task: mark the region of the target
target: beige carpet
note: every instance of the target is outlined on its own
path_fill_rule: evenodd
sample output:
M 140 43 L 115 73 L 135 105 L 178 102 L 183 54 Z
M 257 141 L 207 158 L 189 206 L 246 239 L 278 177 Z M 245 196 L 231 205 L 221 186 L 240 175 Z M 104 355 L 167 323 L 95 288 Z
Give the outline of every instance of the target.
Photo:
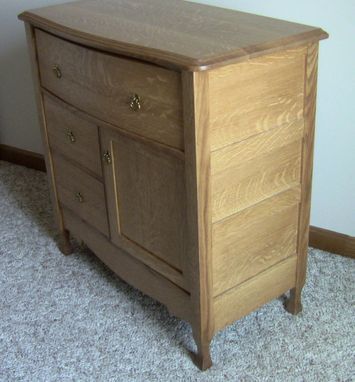
M 56 234 L 53 226 L 45 174 L 0 161 L 0 381 L 145 381 L 291 381 L 355 381 L 355 311 L 354 307 L 355 283 L 355 264 L 354 260 L 310 249 L 308 276 L 303 299 L 304 312 L 296 317 L 290 315 L 282 308 L 282 301 L 275 300 L 216 335 L 212 344 L 213 367 L 202 374 L 192 363 L 187 351 L 194 348 L 189 325 L 169 315 L 164 307 L 121 281 L 90 252 L 79 247 L 71 257 L 63 257 L 56 247 Z

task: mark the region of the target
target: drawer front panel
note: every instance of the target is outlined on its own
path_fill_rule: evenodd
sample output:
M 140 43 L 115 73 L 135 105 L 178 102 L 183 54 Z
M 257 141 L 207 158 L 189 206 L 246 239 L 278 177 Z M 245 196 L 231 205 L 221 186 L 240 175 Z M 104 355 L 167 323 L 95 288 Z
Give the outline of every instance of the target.
M 66 101 L 96 117 L 147 138 L 181 149 L 183 148 L 182 111 L 181 100 L 181 82 L 179 73 L 151 65 L 106 54 L 71 43 L 36 29 L 36 38 L 41 81 L 42 86 Z
M 44 104 L 46 116 L 46 123 L 48 134 L 49 142 L 51 149 L 74 161 L 99 176 L 102 176 L 102 172 L 100 156 L 98 128 L 93 124 L 77 116 L 74 110 L 70 110 L 54 100 L 50 97 L 44 95 Z
M 60 155 L 54 153 L 53 158 L 54 175 L 56 183 L 59 202 L 72 211 L 85 221 L 103 233 L 108 237 L 108 225 L 105 198 L 104 186 L 100 181 L 73 165 Z

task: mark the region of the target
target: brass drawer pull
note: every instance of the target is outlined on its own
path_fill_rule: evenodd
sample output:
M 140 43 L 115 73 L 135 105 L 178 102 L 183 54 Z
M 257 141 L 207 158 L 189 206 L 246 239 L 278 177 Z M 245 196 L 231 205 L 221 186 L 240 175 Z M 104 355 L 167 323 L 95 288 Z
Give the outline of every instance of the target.
M 56 77 L 59 79 L 62 77 L 62 73 L 58 65 L 54 64 L 56 65 L 53 65 L 52 69 Z
M 71 143 L 72 143 L 76 142 L 76 138 L 74 134 L 71 130 L 68 129 L 66 132 L 66 135 Z
M 111 155 L 109 151 L 106 151 L 103 155 L 103 157 L 107 164 L 111 164 L 112 162 L 112 160 Z
M 130 97 L 130 101 L 129 105 L 131 109 L 131 110 L 135 111 L 139 111 L 141 108 L 141 99 L 139 95 L 135 94 Z
M 76 192 L 75 195 L 76 198 L 79 203 L 83 203 L 84 202 L 84 198 L 82 194 L 80 192 Z

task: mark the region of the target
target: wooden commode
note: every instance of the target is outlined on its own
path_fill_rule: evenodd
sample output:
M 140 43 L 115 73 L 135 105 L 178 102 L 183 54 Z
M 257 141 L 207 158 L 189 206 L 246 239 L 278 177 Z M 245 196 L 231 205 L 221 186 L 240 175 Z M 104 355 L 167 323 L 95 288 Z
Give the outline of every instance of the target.
M 22 13 L 19 17 L 25 23 L 31 58 L 48 175 L 56 220 L 61 236 L 60 248 L 66 255 L 71 252 L 69 236 L 81 240 L 122 279 L 167 306 L 171 313 L 191 323 L 198 350 L 194 358 L 201 370 L 211 366 L 210 341 L 216 332 L 271 300 L 290 290 L 286 309 L 295 314 L 301 310 L 301 291 L 305 281 L 309 223 L 317 73 L 318 41 L 328 36 L 322 29 L 178 0 L 89 0 L 48 7 Z

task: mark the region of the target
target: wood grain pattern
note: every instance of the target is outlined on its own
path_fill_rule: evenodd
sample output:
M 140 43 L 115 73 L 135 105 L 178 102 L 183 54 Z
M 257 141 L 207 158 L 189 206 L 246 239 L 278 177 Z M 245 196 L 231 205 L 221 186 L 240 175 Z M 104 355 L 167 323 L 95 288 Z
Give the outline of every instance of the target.
M 341 233 L 314 226 L 310 226 L 309 237 L 309 246 L 317 249 L 352 258 L 355 258 L 355 239 L 353 236 L 345 235 Z M 0 160 L 20 165 L 33 169 L 45 172 L 46 170 L 45 163 L 43 155 L 14 147 L 0 144 Z M 217 153 L 221 153 L 218 151 L 211 154 Z M 222 156 L 220 160 L 224 160 Z M 286 233 L 284 233 L 284 234 L 286 238 Z
M 300 197 L 300 187 L 296 187 L 270 198 L 235 215 L 229 218 L 214 224 L 212 228 L 212 238 L 213 260 L 212 264 L 213 274 L 213 291 L 216 296 L 250 278 L 282 260 L 296 253 L 298 213 Z
M 112 129 L 120 134 L 132 139 L 149 145 L 162 152 L 164 152 L 174 156 L 179 159 L 184 160 L 185 157 L 184 152 L 179 149 L 175 148 L 159 142 L 151 140 L 151 139 L 135 133 L 124 129 L 119 126 L 113 124 L 102 120 L 87 113 L 71 105 L 54 95 L 54 94 L 43 88 L 42 87 L 41 92 L 46 98 L 50 98 L 54 102 L 59 105 L 63 108 L 70 111 L 76 115 L 81 119 L 85 120 L 97 126 L 107 129 Z
M 322 29 L 240 12 L 177 0 L 147 0 L 143 2 L 139 0 L 87 0 L 48 7 L 22 13 L 20 19 L 29 21 L 35 25 L 86 45 L 121 54 L 133 56 L 142 59 L 182 69 L 199 70 L 236 61 L 308 41 L 317 41 L 328 36 Z
M 279 147 L 255 157 L 247 161 L 239 161 L 237 157 L 233 166 L 230 165 L 225 171 L 220 171 L 212 176 L 212 220 L 215 222 L 227 217 L 259 202 L 266 198 L 281 192 L 300 183 L 301 153 L 301 140 L 297 140 L 286 145 Z M 244 141 L 242 145 L 247 146 L 249 142 Z M 255 141 L 251 140 L 250 144 L 253 146 Z
M 290 144 L 303 138 L 304 122 L 301 118 L 278 128 L 274 128 L 266 132 L 258 134 L 245 141 L 234 143 L 224 148 L 211 153 L 211 175 L 214 176 L 237 167 L 241 163 L 249 161 L 257 157 L 271 152 L 276 149 Z
M 182 261 L 185 255 L 186 208 L 184 178 L 184 163 L 182 159 L 167 151 L 125 135 L 114 129 L 110 129 L 101 127 L 101 138 L 102 152 L 109 151 L 112 158 L 112 164 L 104 163 L 105 183 L 111 234 L 111 240 L 130 254 L 162 274 L 181 287 L 188 290 L 182 265 Z
M 53 101 L 53 98 L 49 98 L 48 96 L 44 96 L 44 103 L 50 147 L 55 151 L 74 161 L 95 174 L 101 178 L 102 172 L 100 154 L 98 129 L 97 126 L 79 117 L 72 111 Z M 68 133 L 72 133 L 76 142 L 71 142 Z
M 109 235 L 107 216 L 105 201 L 105 196 L 104 185 L 98 180 L 73 165 L 57 153 L 53 153 L 53 161 L 58 199 L 60 203 L 74 212 L 84 220 L 91 225 L 107 236 Z M 76 195 L 79 191 L 84 200 L 81 202 L 77 199 Z
M 159 67 L 121 58 L 91 50 L 55 37 L 47 33 L 37 30 L 36 35 L 42 86 L 49 90 L 59 97 L 87 113 L 127 130 L 174 147 L 183 149 L 182 113 L 181 108 L 181 86 L 179 73 L 167 70 Z M 141 96 L 141 109 L 137 111 L 132 111 L 129 105 L 130 97 L 135 94 Z M 63 76 L 59 80 L 53 72 L 53 65 L 58 65 Z
M 80 119 L 85 120 L 94 125 L 100 126 L 101 130 L 112 131 L 115 136 L 122 136 L 135 141 L 140 142 L 145 145 L 149 144 L 157 152 L 167 155 L 172 156 L 180 161 L 184 160 L 184 153 L 176 149 L 164 145 L 133 133 L 128 132 L 110 124 L 102 121 L 85 113 L 80 111 L 64 102 L 47 91 L 42 89 L 42 93 L 48 98 L 65 109 L 77 115 Z M 166 263 L 159 260 L 155 255 L 150 253 L 140 246 L 123 236 L 116 236 L 116 244 L 126 252 L 170 280 L 177 285 L 187 291 L 188 288 L 185 277 L 186 272 L 181 273 L 181 271 L 177 270 Z M 110 201 L 115 200 L 114 188 L 109 181 L 111 179 L 109 173 L 113 167 L 102 164 L 106 174 L 106 199 L 109 203 L 109 207 L 111 207 Z M 101 144 L 102 150 L 102 154 L 110 147 L 110 143 L 105 141 L 103 135 Z M 116 220 L 113 216 L 111 219 L 111 228 L 112 232 L 117 232 L 118 228 L 118 224 L 116 224 Z M 117 216 L 115 206 L 109 209 L 109 215 Z
M 191 294 L 193 318 L 192 323 L 193 333 L 198 350 L 195 360 L 200 369 L 204 370 L 209 368 L 212 364 L 209 346 L 214 332 L 214 315 L 212 303 L 213 280 L 211 267 L 212 255 L 211 193 L 210 174 L 211 170 L 210 159 L 209 122 L 209 107 L 208 103 L 209 81 L 208 73 L 196 73 L 182 72 L 184 107 L 185 159 L 186 188 L 187 196 L 187 241 L 186 264 Z
M 109 148 L 112 158 L 112 170 L 109 174 L 108 186 L 114 189 L 115 200 L 110 200 L 111 220 L 113 229 L 111 233 L 114 242 L 117 235 L 123 235 L 175 268 L 181 271 L 181 260 L 185 252 L 185 231 L 186 219 L 184 169 L 184 162 L 171 155 L 161 152 L 146 144 L 136 141 L 107 129 L 102 131 L 103 136 L 102 140 L 104 146 Z
M 211 145 L 212 151 L 259 133 L 300 119 L 303 115 L 304 91 L 304 68 L 306 49 L 302 46 L 301 48 L 279 52 L 234 65 L 230 65 L 210 72 L 211 93 L 210 91 Z
M 318 60 L 318 43 L 308 45 L 305 81 L 305 92 L 304 115 L 305 124 L 304 129 L 304 134 L 302 150 L 302 161 L 301 182 L 302 188 L 298 230 L 297 259 L 296 286 L 291 292 L 291 296 L 286 307 L 291 313 L 296 314 L 302 310 L 301 299 L 301 294 L 305 281 L 306 275 L 309 234 L 310 211 L 312 178 L 313 160 L 314 135 L 315 127 L 316 102 L 317 84 Z
M 256 309 L 267 302 L 279 296 L 289 289 L 294 287 L 295 283 L 295 276 L 297 257 L 293 256 L 288 258 L 238 286 L 215 298 L 214 303 L 216 330 L 219 330 L 239 319 Z
M 139 290 L 166 305 L 170 312 L 176 316 L 191 322 L 191 307 L 189 294 L 169 281 L 158 273 L 134 258 L 128 253 L 109 242 L 107 238 L 94 229 L 68 210 L 64 208 L 63 213 L 65 224 L 76 239 L 80 241 L 84 241 L 87 246 L 111 269 L 121 278 L 128 283 Z

